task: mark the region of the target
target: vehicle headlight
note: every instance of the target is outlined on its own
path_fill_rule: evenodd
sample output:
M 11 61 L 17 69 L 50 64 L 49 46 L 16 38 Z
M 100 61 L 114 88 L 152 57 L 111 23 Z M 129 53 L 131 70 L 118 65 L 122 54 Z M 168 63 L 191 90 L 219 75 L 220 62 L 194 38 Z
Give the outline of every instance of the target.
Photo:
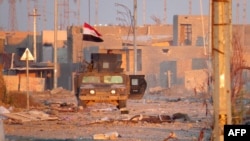
M 116 90 L 111 90 L 111 94 L 116 94 Z
M 90 90 L 89 93 L 91 94 L 95 94 L 95 90 Z

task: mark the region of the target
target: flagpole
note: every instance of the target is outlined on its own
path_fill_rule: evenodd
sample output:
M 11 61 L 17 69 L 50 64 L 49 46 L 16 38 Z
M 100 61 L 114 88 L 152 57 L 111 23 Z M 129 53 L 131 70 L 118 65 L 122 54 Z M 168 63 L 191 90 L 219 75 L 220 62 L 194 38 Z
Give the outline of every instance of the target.
M 78 72 L 80 72 L 81 66 L 82 65 L 81 62 L 83 62 L 83 58 L 84 60 L 83 56 L 84 58 L 83 53 L 84 45 L 85 43 L 83 39 L 82 42 L 80 50 L 80 54 L 79 59 L 80 65 L 78 65 L 79 69 L 78 67 Z M 82 68 L 84 69 L 86 68 Z M 83 71 L 85 70 L 81 70 Z M 79 52 L 78 51 L 78 53 L 79 53 Z
M 54 89 L 57 88 L 57 27 L 58 23 L 57 25 L 57 19 L 58 21 L 57 17 L 58 13 L 57 15 L 58 9 L 57 4 L 57 0 L 55 0 L 54 3 Z
M 89 22 L 90 25 L 90 0 L 88 0 L 88 8 L 89 16 L 88 14 L 89 18 L 88 16 L 89 20 L 88 18 Z
M 134 0 L 134 9 L 133 24 L 133 32 L 134 30 L 133 35 L 134 50 L 134 75 L 136 75 L 137 71 L 137 52 L 136 37 L 136 30 L 137 16 L 137 0 Z

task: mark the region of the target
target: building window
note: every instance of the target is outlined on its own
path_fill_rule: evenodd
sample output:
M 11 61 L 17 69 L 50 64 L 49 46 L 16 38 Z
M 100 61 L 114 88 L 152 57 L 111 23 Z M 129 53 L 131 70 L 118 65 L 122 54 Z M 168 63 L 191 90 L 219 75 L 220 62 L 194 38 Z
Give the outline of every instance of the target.
M 180 27 L 180 45 L 192 45 L 192 25 L 190 24 L 181 24 Z

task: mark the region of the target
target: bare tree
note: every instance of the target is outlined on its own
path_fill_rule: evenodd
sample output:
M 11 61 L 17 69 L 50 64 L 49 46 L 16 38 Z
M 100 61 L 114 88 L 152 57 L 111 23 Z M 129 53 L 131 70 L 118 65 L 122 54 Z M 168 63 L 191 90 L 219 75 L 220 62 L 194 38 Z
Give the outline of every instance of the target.
M 243 87 L 245 82 L 244 83 L 243 74 L 243 70 L 245 69 L 249 69 L 250 71 L 250 67 L 246 66 L 246 64 L 244 60 L 244 52 L 242 44 L 242 40 L 241 35 L 243 35 L 238 32 L 241 30 L 237 30 L 237 31 L 233 33 L 232 44 L 233 54 L 232 52 L 231 67 L 231 86 L 232 109 L 233 119 L 232 119 L 234 124 L 241 123 L 242 123 L 243 111 L 244 110 L 240 107 L 241 105 L 242 97 L 244 93 Z

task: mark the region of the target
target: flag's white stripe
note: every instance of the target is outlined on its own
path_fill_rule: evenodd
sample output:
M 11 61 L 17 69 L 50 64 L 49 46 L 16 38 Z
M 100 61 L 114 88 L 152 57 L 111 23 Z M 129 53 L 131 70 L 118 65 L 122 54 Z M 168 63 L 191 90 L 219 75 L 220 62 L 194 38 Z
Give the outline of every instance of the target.
M 98 37 L 99 37 L 95 32 L 95 31 L 88 28 L 83 27 L 85 28 L 84 29 L 83 33 L 85 34 L 92 35 Z

